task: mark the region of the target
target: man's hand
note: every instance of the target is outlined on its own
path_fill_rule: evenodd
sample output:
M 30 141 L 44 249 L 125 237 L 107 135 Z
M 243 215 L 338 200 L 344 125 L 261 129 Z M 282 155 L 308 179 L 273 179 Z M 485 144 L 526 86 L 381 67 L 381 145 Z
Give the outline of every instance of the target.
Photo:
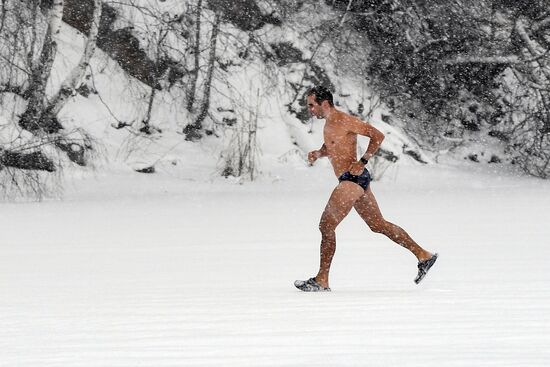
M 308 153 L 308 161 L 310 166 L 312 166 L 318 158 L 322 157 L 322 153 L 320 150 L 316 150 Z
M 349 171 L 352 175 L 356 175 L 357 176 L 362 174 L 365 168 L 365 166 L 361 161 L 357 161 L 357 162 L 352 163 L 349 169 Z

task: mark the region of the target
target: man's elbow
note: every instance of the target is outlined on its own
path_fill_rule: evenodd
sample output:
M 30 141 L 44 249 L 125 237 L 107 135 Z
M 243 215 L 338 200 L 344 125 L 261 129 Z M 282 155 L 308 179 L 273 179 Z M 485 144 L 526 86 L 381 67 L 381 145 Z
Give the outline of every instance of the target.
M 377 132 L 375 139 L 376 140 L 377 140 L 379 144 L 381 144 L 385 138 L 385 136 L 382 132 L 378 131 Z

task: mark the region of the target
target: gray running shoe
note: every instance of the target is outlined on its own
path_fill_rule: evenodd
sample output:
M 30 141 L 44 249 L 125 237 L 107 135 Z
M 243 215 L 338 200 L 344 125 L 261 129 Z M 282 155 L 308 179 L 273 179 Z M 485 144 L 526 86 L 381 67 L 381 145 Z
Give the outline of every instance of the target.
M 323 287 L 314 279 L 316 278 L 311 278 L 306 281 L 300 280 L 295 280 L 294 285 L 300 290 L 306 292 L 321 292 L 332 291 L 330 290 L 332 289 Z
M 417 276 L 414 280 L 415 284 L 419 284 L 436 261 L 438 257 L 438 253 L 436 253 L 429 259 L 425 260 L 418 263 L 418 272 Z

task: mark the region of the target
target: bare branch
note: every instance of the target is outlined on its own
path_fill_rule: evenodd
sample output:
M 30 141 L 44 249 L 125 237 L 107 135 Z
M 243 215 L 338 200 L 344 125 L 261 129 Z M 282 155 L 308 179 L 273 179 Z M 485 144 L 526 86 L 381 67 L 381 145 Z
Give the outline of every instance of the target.
M 460 55 L 452 59 L 449 59 L 443 62 L 447 65 L 472 64 L 472 63 L 481 64 L 517 64 L 525 62 L 518 57 L 514 55 L 504 56 L 491 56 L 487 57 L 477 56 L 466 56 Z
M 353 1 L 354 0 L 349 0 L 347 7 L 343 15 L 342 16 L 340 23 L 340 27 L 342 27 L 344 25 L 346 18 L 346 17 L 348 13 L 351 9 L 351 8 Z
M 533 57 L 537 57 L 544 53 L 543 51 L 544 49 L 535 41 L 531 39 L 527 32 L 525 28 L 525 20 L 520 18 L 516 22 L 515 26 L 515 30 L 522 40 L 529 51 L 533 56 Z M 538 60 L 536 61 L 546 78 L 546 79 L 550 81 L 550 71 Z M 541 84 L 545 84 L 544 81 L 540 80 L 540 76 L 533 72 L 533 76 L 537 79 L 537 83 Z M 538 51 L 541 50 L 541 52 Z

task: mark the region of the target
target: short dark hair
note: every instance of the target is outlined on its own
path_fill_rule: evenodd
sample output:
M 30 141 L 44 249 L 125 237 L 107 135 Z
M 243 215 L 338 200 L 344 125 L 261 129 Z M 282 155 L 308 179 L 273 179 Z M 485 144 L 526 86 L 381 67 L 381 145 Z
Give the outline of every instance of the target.
M 315 101 L 319 104 L 323 103 L 321 102 L 325 100 L 329 102 L 330 106 L 334 106 L 333 97 L 332 93 L 325 87 L 323 86 L 315 86 L 308 91 L 307 96 L 314 95 L 315 97 Z

